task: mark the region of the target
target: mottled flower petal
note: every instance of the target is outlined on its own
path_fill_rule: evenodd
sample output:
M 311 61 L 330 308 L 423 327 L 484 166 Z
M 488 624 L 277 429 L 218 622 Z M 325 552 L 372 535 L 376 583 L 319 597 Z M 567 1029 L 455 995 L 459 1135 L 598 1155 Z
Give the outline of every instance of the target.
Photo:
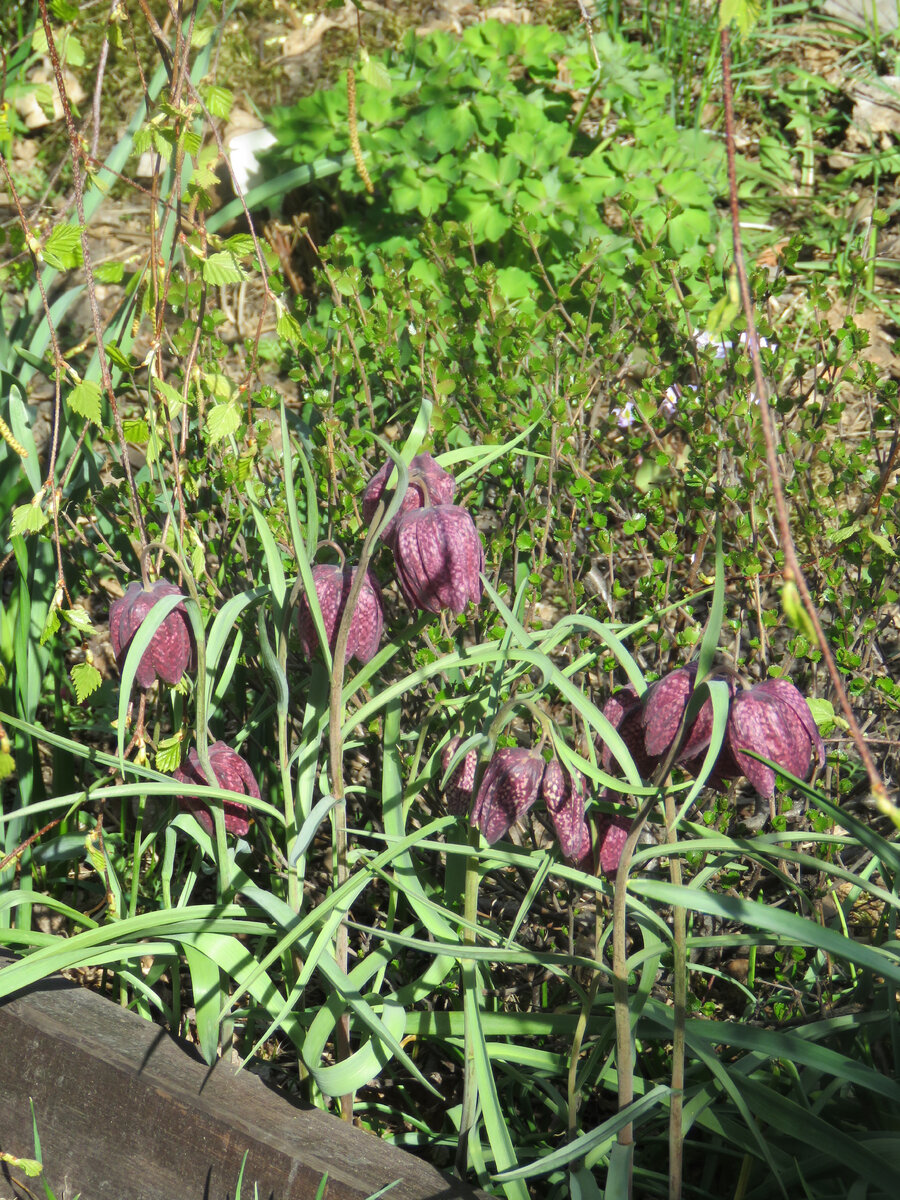
M 492 844 L 505 834 L 514 822 L 524 815 L 537 799 L 544 770 L 544 760 L 532 750 L 517 748 L 502 748 L 497 750 L 486 769 L 470 820 L 473 827 L 479 828 L 487 841 Z
M 773 689 L 763 682 L 739 694 L 732 703 L 728 726 L 728 739 L 738 766 L 760 795 L 771 798 L 775 791 L 776 774 L 772 768 L 743 752 L 750 751 L 763 756 L 798 778 L 805 779 L 810 773 L 814 751 L 818 754 L 818 731 L 811 737 L 806 722 L 786 699 L 782 689 Z
M 478 750 L 469 750 L 445 785 L 443 792 L 448 813 L 459 816 L 467 812 L 472 800 L 474 783 L 478 760 Z M 443 749 L 441 759 L 444 772 L 449 768 L 452 758 L 462 741 L 461 736 L 455 735 Z
M 193 645 L 189 618 L 183 605 L 178 604 L 162 621 L 141 658 L 135 676 L 136 685 L 145 690 L 158 678 L 171 685 L 178 684 L 191 661 Z M 159 600 L 167 596 L 183 596 L 178 587 L 160 579 L 145 590 L 137 580 L 130 583 L 122 596 L 111 604 L 109 615 L 110 641 L 120 672 L 123 666 L 133 639 L 149 613 Z
M 260 799 L 260 790 L 248 763 L 225 743 L 217 740 L 209 749 L 209 758 L 213 773 L 221 787 Z M 248 806 L 237 801 L 224 801 L 224 825 L 228 832 L 238 836 L 245 836 L 249 829 L 249 811 Z M 174 778 L 184 784 L 192 783 L 201 786 L 211 786 L 202 768 L 196 749 L 192 748 L 187 758 L 173 774 Z M 191 812 L 211 835 L 213 831 L 212 816 L 206 803 L 197 797 L 178 796 L 179 804 L 183 810 Z
M 412 510 L 402 515 L 396 529 L 394 552 L 399 585 L 410 607 L 434 613 L 447 609 L 459 616 L 470 602 L 479 604 L 482 592 L 481 573 L 484 567 L 484 552 L 480 536 L 468 511 L 456 505 L 438 505 L 432 507 Z
M 620 815 L 602 815 L 598 823 L 599 868 L 602 873 L 608 876 L 615 876 L 617 871 L 632 822 L 630 818 Z
M 354 658 L 361 664 L 368 663 L 377 652 L 382 637 L 384 620 L 381 591 L 377 578 L 368 570 L 357 601 L 348 633 L 346 660 Z M 312 575 L 330 648 L 333 652 L 340 623 L 355 576 L 355 568 L 330 564 L 320 564 L 312 568 Z M 299 632 L 301 644 L 307 656 L 312 657 L 317 651 L 319 644 L 309 603 L 305 594 L 299 606 Z
M 430 454 L 422 453 L 414 457 L 409 466 L 408 487 L 401 503 L 400 511 L 395 515 L 382 532 L 382 538 L 388 545 L 392 543 L 400 516 L 404 513 L 419 508 L 435 505 L 452 504 L 455 492 L 455 481 L 452 475 L 442 469 Z M 369 482 L 363 494 L 362 503 L 363 517 L 367 524 L 371 523 L 373 516 L 389 482 L 396 469 L 393 461 L 387 461 Z M 391 498 L 392 490 L 384 497 L 386 501 Z
M 648 754 L 645 745 L 643 722 L 643 704 L 632 687 L 628 686 L 618 691 L 605 702 L 602 713 L 619 734 L 630 754 L 642 779 L 649 779 L 658 764 L 658 759 Z M 621 770 L 608 744 L 604 741 L 599 747 L 604 770 L 611 774 L 616 774 Z
M 683 716 L 693 694 L 698 665 L 691 663 L 665 675 L 649 689 L 645 699 L 644 712 L 645 742 L 648 753 L 662 758 L 668 753 L 677 735 Z M 713 726 L 714 716 L 711 700 L 707 698 L 686 732 L 676 762 L 684 763 L 697 757 L 709 744 Z M 715 675 L 715 679 L 725 679 L 733 696 L 735 688 L 733 679 Z
M 578 860 L 584 852 L 585 836 L 589 847 L 590 838 L 585 819 L 586 784 L 583 776 L 578 772 L 571 774 L 565 771 L 557 760 L 553 759 L 545 765 L 541 786 L 541 796 L 551 817 L 563 856 Z

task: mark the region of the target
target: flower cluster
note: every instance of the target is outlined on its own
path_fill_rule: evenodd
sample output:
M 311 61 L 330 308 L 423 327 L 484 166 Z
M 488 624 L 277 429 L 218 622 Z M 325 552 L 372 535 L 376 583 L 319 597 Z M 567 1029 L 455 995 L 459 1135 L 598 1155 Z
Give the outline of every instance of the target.
M 824 747 L 810 708 L 801 693 L 787 679 L 769 679 L 738 693 L 733 679 L 724 679 L 731 693 L 725 738 L 707 783 L 715 787 L 744 775 L 762 797 L 772 798 L 775 791 L 776 772 L 753 755 L 765 757 L 783 770 L 801 779 L 807 779 L 815 766 L 824 763 Z M 694 663 L 669 673 L 652 685 L 641 700 L 630 686 L 616 693 L 602 710 L 622 738 L 642 776 L 647 777 L 668 756 L 677 737 L 694 689 L 697 667 Z M 674 760 L 693 775 L 699 771 L 710 743 L 713 723 L 713 709 L 708 697 L 684 732 Z M 613 758 L 608 746 L 603 746 L 603 766 L 610 770 Z
M 585 817 L 586 783 L 580 773 L 566 771 L 555 759 L 546 764 L 537 750 L 505 747 L 496 751 L 485 770 L 477 795 L 472 804 L 478 752 L 470 750 L 445 784 L 444 795 L 448 811 L 461 816 L 471 807 L 470 824 L 479 829 L 490 844 L 494 843 L 541 798 L 549 814 L 562 852 L 570 861 L 583 862 L 591 853 L 591 837 Z M 445 774 L 462 739 L 456 735 L 445 747 L 441 755 Z
M 585 869 L 615 875 L 632 821 L 630 813 L 600 814 L 593 841 L 585 815 L 587 788 L 582 774 L 565 770 L 556 759 L 546 764 L 535 749 L 501 748 L 491 757 L 475 795 L 477 752 L 470 749 L 448 777 L 443 791 L 448 812 L 461 816 L 470 809 L 470 822 L 493 844 L 540 799 L 547 809 L 564 857 Z M 715 787 L 744 775 L 762 796 L 773 796 L 777 772 L 754 755 L 763 756 L 787 772 L 804 779 L 824 760 L 824 748 L 809 706 L 798 690 L 786 680 L 772 679 L 738 693 L 734 680 L 725 678 L 730 693 L 726 735 L 707 783 Z M 684 718 L 696 685 L 696 663 L 664 675 L 641 699 L 631 686 L 620 690 L 608 700 L 602 711 L 622 739 L 642 777 L 649 778 L 677 745 L 673 761 L 694 775 L 700 770 L 712 737 L 713 709 L 708 696 L 683 731 Z M 443 747 L 442 764 L 446 776 L 462 741 L 457 734 Z M 615 761 L 609 745 L 603 741 L 600 751 L 604 771 L 612 773 Z M 600 799 L 610 800 L 613 794 L 605 789 Z
M 393 553 L 399 586 L 410 608 L 436 613 L 446 609 L 459 616 L 470 603 L 479 604 L 482 594 L 481 573 L 485 565 L 482 541 L 467 509 L 453 503 L 456 481 L 426 452 L 411 459 L 407 487 L 398 512 L 381 530 L 380 536 Z M 381 592 L 375 576 L 368 571 L 349 626 L 347 658 L 355 657 L 362 665 L 370 661 L 380 645 L 384 622 Z M 313 569 L 313 579 L 330 645 L 333 649 L 355 573 L 352 567 L 318 566 Z M 371 523 L 395 470 L 393 462 L 384 464 L 369 481 L 362 498 L 363 516 Z M 307 597 L 300 604 L 300 641 L 306 655 L 313 654 L 318 643 Z
M 393 552 L 400 589 L 411 608 L 436 613 L 446 608 L 457 616 L 471 603 L 479 604 L 482 593 L 481 573 L 484 568 L 484 552 L 481 539 L 468 510 L 452 503 L 455 492 L 455 480 L 435 462 L 430 454 L 424 453 L 414 457 L 410 465 L 408 484 L 399 512 L 387 525 L 380 535 Z M 393 464 L 385 464 L 370 481 L 363 495 L 363 513 L 370 522 L 394 470 Z
M 194 644 L 189 618 L 183 604 L 179 603 L 163 619 L 142 656 L 135 674 L 135 683 L 145 691 L 158 679 L 170 685 L 179 684 L 186 669 L 195 665 Z M 184 596 L 173 584 L 160 580 L 145 588 L 137 580 L 130 583 L 122 596 L 111 604 L 109 614 L 110 641 L 120 672 L 135 636 L 155 605 L 166 596 Z M 260 789 L 248 763 L 223 742 L 218 741 L 209 748 L 209 759 L 214 775 L 224 789 L 260 798 Z M 243 837 L 249 831 L 249 811 L 246 805 L 236 801 L 225 801 L 224 806 L 225 828 L 230 833 Z M 193 747 L 182 764 L 172 775 L 178 782 L 209 786 L 196 751 Z M 212 817 L 206 804 L 197 797 L 178 796 L 181 809 L 193 813 L 210 834 L 213 829 Z

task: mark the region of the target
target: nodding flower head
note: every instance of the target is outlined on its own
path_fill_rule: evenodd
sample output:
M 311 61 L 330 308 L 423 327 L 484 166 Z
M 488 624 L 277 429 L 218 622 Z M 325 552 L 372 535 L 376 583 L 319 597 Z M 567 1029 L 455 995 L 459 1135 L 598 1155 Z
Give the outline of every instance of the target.
M 192 660 L 193 646 L 190 622 L 184 606 L 180 604 L 164 617 L 141 658 L 134 679 L 139 688 L 146 689 L 158 678 L 171 685 L 178 683 Z M 109 614 L 109 628 L 110 640 L 117 664 L 121 671 L 134 637 L 153 607 L 165 596 L 182 596 L 178 588 L 160 579 L 144 589 L 140 582 L 134 581 L 129 584 L 122 596 L 111 604 Z
M 605 814 L 599 818 L 597 837 L 599 851 L 598 864 L 602 873 L 608 876 L 615 876 L 619 865 L 632 821 L 628 816 L 617 814 L 613 815 Z
M 355 657 L 360 664 L 368 663 L 378 650 L 383 632 L 384 619 L 381 590 L 374 575 L 368 570 L 358 597 L 349 629 L 346 656 L 348 661 Z M 355 576 L 355 568 L 330 564 L 320 564 L 313 567 L 312 576 L 329 645 L 333 653 L 338 630 Z M 313 657 L 319 645 L 311 610 L 305 595 L 299 607 L 299 631 L 301 644 L 307 656 Z
M 545 765 L 541 786 L 541 797 L 550 815 L 562 853 L 566 858 L 576 861 L 581 860 L 590 845 L 590 836 L 585 819 L 586 784 L 581 772 L 570 772 L 564 769 L 557 760 L 553 759 Z
M 649 779 L 658 764 L 658 758 L 647 753 L 643 725 L 643 703 L 630 685 L 621 689 L 606 701 L 602 713 L 620 736 L 643 779 Z M 616 760 L 608 744 L 604 741 L 600 747 L 603 769 L 609 773 L 614 773 Z
M 484 567 L 484 552 L 481 538 L 470 515 L 464 508 L 447 503 L 431 507 L 411 510 L 400 516 L 394 539 L 394 554 L 399 585 L 410 607 L 434 613 L 447 609 L 457 615 L 461 614 L 470 602 L 479 604 L 482 593 L 481 573 Z
M 771 798 L 774 794 L 776 775 L 773 769 L 744 752 L 749 751 L 763 756 L 799 779 L 807 779 L 814 767 L 824 762 L 824 745 L 806 699 L 788 680 L 775 678 L 764 681 L 738 694 L 731 703 L 727 736 L 730 749 L 739 768 L 760 795 Z
M 463 759 L 447 782 L 443 790 L 447 811 L 453 815 L 460 816 L 467 812 L 471 803 L 478 760 L 478 751 L 473 749 L 467 752 Z M 455 735 L 442 750 L 441 760 L 444 773 L 449 768 L 452 758 L 462 741 L 461 736 Z
M 260 799 L 260 790 L 248 763 L 225 743 L 218 741 L 208 748 L 209 758 L 213 773 L 222 788 Z M 226 800 L 223 805 L 225 829 L 236 836 L 244 836 L 248 833 L 250 811 L 247 805 L 236 801 Z M 203 770 L 196 749 L 192 748 L 187 758 L 172 776 L 181 783 L 211 786 Z M 209 834 L 213 833 L 213 820 L 207 804 L 197 796 L 183 795 L 178 797 L 180 806 L 186 811 L 191 812 Z
M 492 844 L 505 834 L 514 822 L 523 816 L 537 800 L 545 766 L 542 758 L 534 749 L 502 748 L 496 751 L 485 771 L 470 820 L 473 827 L 479 828 L 487 841 Z
M 428 452 L 414 456 L 409 466 L 408 486 L 399 510 L 380 534 L 388 545 L 392 544 L 399 519 L 405 512 L 433 505 L 452 504 L 455 492 L 455 481 L 452 475 L 442 469 Z M 363 517 L 367 524 L 371 522 L 389 481 L 396 471 L 394 463 L 390 461 L 382 466 L 369 482 L 363 493 L 362 502 Z M 390 499 L 390 490 L 386 499 Z
M 645 746 L 648 754 L 661 758 L 668 753 L 677 735 L 685 712 L 693 694 L 698 666 L 696 662 L 667 674 L 651 686 L 645 697 L 643 719 L 645 734 Z M 713 708 L 708 696 L 684 734 L 676 759 L 680 764 L 696 760 L 709 745 L 713 726 Z M 713 678 L 726 682 L 732 696 L 735 691 L 735 683 L 731 677 L 717 675 Z

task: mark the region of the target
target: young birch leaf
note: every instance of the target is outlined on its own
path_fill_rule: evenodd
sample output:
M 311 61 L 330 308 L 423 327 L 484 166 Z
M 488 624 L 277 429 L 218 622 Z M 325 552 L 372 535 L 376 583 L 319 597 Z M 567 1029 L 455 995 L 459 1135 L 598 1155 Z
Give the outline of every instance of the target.
M 102 682 L 102 677 L 98 669 L 89 663 L 85 662 L 74 665 L 69 673 L 76 693 L 77 702 L 81 704 L 94 692 L 99 688 Z
M 77 604 L 68 610 L 60 609 L 61 616 L 78 631 L 84 634 L 93 635 L 97 632 L 93 626 L 86 610 L 83 605 Z
M 37 532 L 45 526 L 49 519 L 45 511 L 41 508 L 39 503 L 33 502 L 16 507 L 13 511 L 10 534 L 12 536 Z
M 204 92 L 205 103 L 211 115 L 218 118 L 225 119 L 229 117 L 234 98 L 233 93 L 228 89 L 219 85 L 210 85 Z
M 175 771 L 181 764 L 181 750 L 183 739 L 180 733 L 172 737 L 163 740 L 158 743 L 155 759 L 155 766 L 158 771 L 169 774 Z
M 223 251 L 211 255 L 202 265 L 202 275 L 205 282 L 214 286 L 241 282 L 246 278 L 246 274 L 240 264 L 232 253 Z
M 206 423 L 206 428 L 210 443 L 214 443 L 233 434 L 239 427 L 241 419 L 241 412 L 239 407 L 234 401 L 223 404 L 217 404 L 210 409 Z
M 41 253 L 44 260 L 51 267 L 63 271 L 75 268 L 83 264 L 80 227 L 67 224 L 63 224 L 54 228 L 43 245 Z
M 83 380 L 67 395 L 67 403 L 70 410 L 98 426 L 102 426 L 101 411 L 101 389 L 99 384 L 94 381 Z

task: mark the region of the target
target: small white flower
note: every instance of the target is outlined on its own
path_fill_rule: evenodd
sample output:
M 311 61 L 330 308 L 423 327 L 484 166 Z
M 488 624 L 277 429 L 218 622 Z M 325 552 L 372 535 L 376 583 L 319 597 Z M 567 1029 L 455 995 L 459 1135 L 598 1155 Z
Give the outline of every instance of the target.
M 628 400 L 622 407 L 615 407 L 611 410 L 611 414 L 616 417 L 616 424 L 621 428 L 626 428 L 630 426 L 634 423 L 634 401 Z

